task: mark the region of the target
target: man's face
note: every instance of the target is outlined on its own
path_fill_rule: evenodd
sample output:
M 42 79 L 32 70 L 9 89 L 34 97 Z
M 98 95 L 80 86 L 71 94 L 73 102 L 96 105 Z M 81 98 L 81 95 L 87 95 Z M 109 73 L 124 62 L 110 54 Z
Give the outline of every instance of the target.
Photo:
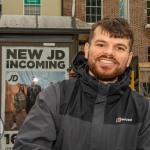
M 32 78 L 32 84 L 36 84 L 37 80 L 36 78 Z
M 97 27 L 94 33 L 95 33 L 93 39 L 92 39 L 90 44 L 88 43 L 85 44 L 85 50 L 84 48 L 85 54 L 85 58 L 88 59 L 89 70 L 89 74 L 98 78 L 99 78 L 100 81 L 104 83 L 113 83 L 117 81 L 119 76 L 123 74 L 126 68 L 129 67 L 132 57 L 132 52 L 129 52 L 130 44 L 130 40 L 128 39 L 122 38 L 115 38 L 111 37 L 110 39 L 109 33 L 104 31 L 102 32 L 100 27 Z

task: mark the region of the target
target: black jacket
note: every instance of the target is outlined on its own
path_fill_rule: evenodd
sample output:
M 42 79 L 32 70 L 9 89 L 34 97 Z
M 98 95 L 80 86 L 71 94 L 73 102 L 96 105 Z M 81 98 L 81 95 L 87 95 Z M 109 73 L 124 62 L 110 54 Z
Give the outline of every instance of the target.
M 41 86 L 37 84 L 31 84 L 27 89 L 27 97 L 26 110 L 27 114 L 28 114 L 30 110 L 33 106 L 35 103 L 37 95 L 41 92 Z
M 39 96 L 35 106 L 30 112 L 20 130 L 15 142 L 14 150 L 52 150 L 50 149 L 59 150 L 150 150 L 150 104 L 148 100 L 137 92 L 131 90 L 129 86 L 130 82 L 130 71 L 129 67 L 117 83 L 111 84 L 103 84 L 98 81 L 98 79 L 92 77 L 87 74 L 88 67 L 83 52 L 80 52 L 74 60 L 73 63 L 74 70 L 78 73 L 78 77 L 67 80 L 54 84 L 39 94 Z

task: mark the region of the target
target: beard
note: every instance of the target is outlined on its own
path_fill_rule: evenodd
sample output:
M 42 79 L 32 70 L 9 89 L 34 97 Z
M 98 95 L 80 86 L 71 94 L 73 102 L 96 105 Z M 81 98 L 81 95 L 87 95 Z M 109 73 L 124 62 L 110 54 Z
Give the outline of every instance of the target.
M 103 55 L 104 56 L 97 57 L 93 60 L 95 61 L 91 60 L 92 61 L 88 60 L 88 64 L 90 72 L 101 81 L 111 81 L 109 82 L 116 81 L 125 71 L 126 67 L 122 68 L 119 68 L 120 64 L 115 58 L 111 57 L 112 58 L 108 57 L 111 59 L 115 62 L 115 65 L 116 63 L 118 67 L 113 69 L 114 70 L 109 70 L 111 69 L 103 66 L 100 67 L 98 61 L 102 58 L 108 58 L 107 56 Z

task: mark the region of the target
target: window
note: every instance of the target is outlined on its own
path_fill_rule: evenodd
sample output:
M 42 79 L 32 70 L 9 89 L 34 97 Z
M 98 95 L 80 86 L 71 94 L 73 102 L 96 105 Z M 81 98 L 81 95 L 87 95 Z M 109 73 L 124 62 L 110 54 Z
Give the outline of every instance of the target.
M 138 66 L 139 74 L 139 92 L 143 94 L 144 96 L 149 97 L 150 97 L 150 64 L 146 62 L 141 62 L 140 64 L 140 61 Z
M 148 62 L 150 62 L 150 47 L 148 47 Z
M 150 0 L 147 0 L 147 23 L 150 24 Z
M 101 0 L 86 0 L 86 22 L 89 23 L 93 23 L 101 19 Z
M 119 1 L 120 5 L 119 3 L 120 9 L 119 8 L 120 17 L 124 18 L 125 14 L 123 13 L 125 13 L 125 9 L 124 4 L 125 6 L 124 1 L 125 0 L 121 0 Z
M 40 0 L 24 0 L 24 15 L 40 15 L 40 11 L 41 5 L 40 4 Z
M 120 17 L 127 19 L 129 22 L 129 0 L 119 0 L 119 13 Z

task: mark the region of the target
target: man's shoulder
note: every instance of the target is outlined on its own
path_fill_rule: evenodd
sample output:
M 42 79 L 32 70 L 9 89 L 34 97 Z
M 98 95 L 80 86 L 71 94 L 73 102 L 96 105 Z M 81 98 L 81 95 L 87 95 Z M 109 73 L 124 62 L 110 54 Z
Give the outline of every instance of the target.
M 133 91 L 132 94 L 132 101 L 130 103 L 132 108 L 132 106 L 136 107 L 136 110 L 140 112 L 139 114 L 144 114 L 145 112 L 145 116 L 148 110 L 149 108 L 150 110 L 150 102 L 148 98 L 139 93 L 135 91 Z
M 35 86 L 42 87 L 38 84 L 35 84 Z
M 136 91 L 132 91 L 132 96 L 135 101 L 141 104 L 141 103 L 145 103 L 148 104 L 149 103 L 149 99 L 143 95 Z
M 67 92 L 69 94 L 73 89 L 75 85 L 76 81 L 76 79 L 67 79 L 69 80 L 65 80 L 55 83 L 54 83 L 46 88 L 46 89 L 43 90 L 40 95 L 44 95 L 43 96 L 48 98 L 49 97 L 53 97 L 51 96 L 55 97 L 59 97 L 57 96 L 61 94 L 59 93 L 63 94 L 62 93 L 66 95 Z
M 74 86 L 77 80 L 77 78 L 69 78 L 71 79 L 60 81 L 62 82 L 58 82 L 59 85 L 65 87 L 65 88 L 69 86 L 70 88 L 70 86 Z
M 28 88 L 27 89 L 33 88 L 32 87 L 32 85 L 28 85 Z
M 48 90 L 52 89 L 50 90 L 55 89 L 55 90 L 58 89 L 63 89 L 61 88 L 69 90 L 70 88 L 74 87 L 75 83 L 76 85 L 77 78 L 70 78 L 72 79 L 67 79 L 54 83 L 46 88 L 46 91 L 50 91 Z

